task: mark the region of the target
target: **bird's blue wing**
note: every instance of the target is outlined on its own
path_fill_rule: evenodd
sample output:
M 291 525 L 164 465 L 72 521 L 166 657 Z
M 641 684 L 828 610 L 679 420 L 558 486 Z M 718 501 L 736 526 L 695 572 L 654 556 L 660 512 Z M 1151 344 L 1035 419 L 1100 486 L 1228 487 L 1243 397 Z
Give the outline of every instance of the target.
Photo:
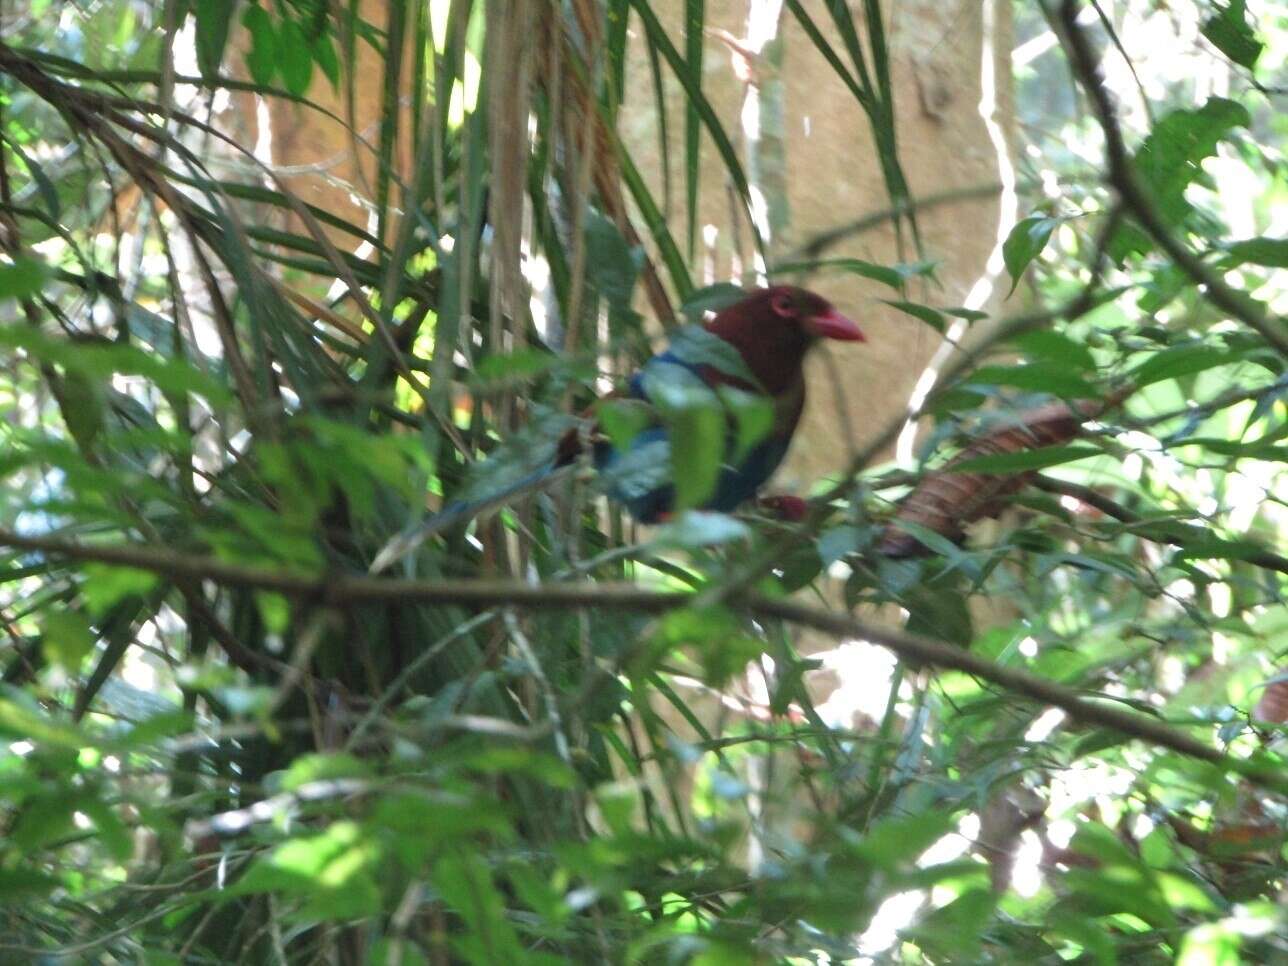
M 659 422 L 637 433 L 624 453 L 608 442 L 597 443 L 594 454 L 596 466 L 600 473 L 601 487 L 611 498 L 626 505 L 634 517 L 642 522 L 652 523 L 671 510 L 674 503 L 674 481 L 670 441 L 666 427 Z M 752 498 L 779 465 L 787 452 L 790 437 L 773 434 L 755 446 L 735 465 L 722 465 L 714 492 L 702 508 L 730 513 L 744 502 Z M 664 372 L 662 367 L 675 365 L 707 383 L 702 364 L 683 359 L 668 350 L 652 358 L 629 382 L 629 397 L 653 403 L 648 390 L 649 382 Z M 732 425 L 725 449 L 726 456 L 735 452 L 735 435 Z

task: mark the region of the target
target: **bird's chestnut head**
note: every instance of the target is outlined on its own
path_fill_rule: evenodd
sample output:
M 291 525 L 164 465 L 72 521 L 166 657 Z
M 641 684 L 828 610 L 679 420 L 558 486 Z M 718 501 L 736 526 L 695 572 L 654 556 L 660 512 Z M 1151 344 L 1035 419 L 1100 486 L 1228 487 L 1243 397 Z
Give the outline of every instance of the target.
M 866 341 L 863 333 L 854 322 L 839 312 L 823 297 L 799 287 L 782 285 L 753 291 L 744 298 L 721 311 L 707 326 L 709 330 L 736 347 L 753 372 L 770 391 L 775 392 L 798 382 L 802 358 L 810 345 L 821 339 L 844 341 Z
M 855 323 L 835 309 L 826 299 L 810 291 L 794 286 L 775 286 L 754 294 L 749 298 L 749 302 L 765 301 L 769 310 L 777 320 L 800 326 L 808 336 L 843 341 L 866 341 L 863 333 Z

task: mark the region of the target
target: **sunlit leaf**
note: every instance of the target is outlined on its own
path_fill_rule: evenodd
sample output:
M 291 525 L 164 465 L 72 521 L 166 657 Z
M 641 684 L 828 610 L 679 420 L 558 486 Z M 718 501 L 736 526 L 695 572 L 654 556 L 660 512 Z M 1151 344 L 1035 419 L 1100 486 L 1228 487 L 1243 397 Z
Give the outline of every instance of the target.
M 1086 346 L 1071 337 L 1050 329 L 1041 329 L 1022 334 L 1012 340 L 1025 354 L 1032 358 L 1065 365 L 1071 365 L 1082 372 L 1096 368 L 1095 359 Z
M 1008 294 L 1013 293 L 1029 264 L 1041 254 L 1055 229 L 1063 223 L 1064 219 L 1039 215 L 1031 215 L 1017 222 L 1011 230 L 1003 245 L 1003 257 L 1005 266 L 1012 280 L 1012 284 Z
M 349 754 L 337 753 L 335 754 L 314 754 L 302 756 L 295 760 L 281 778 L 281 786 L 284 790 L 291 791 L 311 782 L 326 781 L 354 778 L 368 778 L 372 773 L 370 766 Z
M 1129 375 L 1138 388 L 1166 379 L 1189 375 L 1221 365 L 1237 361 L 1237 356 L 1219 347 L 1207 345 L 1190 345 L 1175 347 L 1161 351 L 1140 363 Z
M 1237 64 L 1250 69 L 1254 67 L 1264 48 L 1264 44 L 1258 40 L 1247 20 L 1245 0 L 1231 0 L 1224 4 L 1216 4 L 1218 12 L 1202 24 L 1201 32 L 1211 43 Z
M 1279 268 L 1288 268 L 1288 238 L 1257 237 L 1241 240 L 1227 244 L 1224 249 L 1231 264 L 1235 265 L 1247 263 Z
M 0 262 L 0 300 L 15 298 L 26 298 L 40 292 L 51 273 L 45 263 L 37 259 L 26 257 L 20 257 L 8 263 Z
M 966 380 L 970 384 L 1006 386 L 1034 392 L 1044 392 L 1067 398 L 1097 398 L 1101 391 L 1065 366 L 1047 362 L 1035 362 L 1026 364 L 1010 366 L 994 365 L 980 367 Z
M 96 637 L 87 620 L 83 615 L 71 610 L 58 610 L 45 614 L 42 620 L 42 646 L 48 659 L 71 672 L 77 672 L 83 660 L 93 648 Z
M 84 565 L 83 572 L 86 578 L 80 589 L 89 614 L 96 618 L 105 614 L 122 599 L 131 596 L 144 594 L 156 585 L 158 578 L 155 573 L 134 568 L 93 563 Z

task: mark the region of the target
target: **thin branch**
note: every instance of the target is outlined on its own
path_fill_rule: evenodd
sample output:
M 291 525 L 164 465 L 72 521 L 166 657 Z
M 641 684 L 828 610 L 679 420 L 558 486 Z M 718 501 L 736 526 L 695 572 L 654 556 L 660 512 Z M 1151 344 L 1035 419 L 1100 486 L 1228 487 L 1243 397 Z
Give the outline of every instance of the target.
M 1252 387 L 1237 386 L 1204 402 L 1185 406 L 1139 419 L 1129 418 L 1124 422 L 1133 428 L 1142 428 L 1154 426 L 1181 417 L 1209 416 L 1217 411 L 1247 400 L 1260 400 L 1267 395 L 1288 392 L 1288 375 L 1284 375 L 1274 382 Z
M 1149 521 L 1090 487 L 1037 474 L 1032 482 L 1037 488 L 1048 492 L 1072 497 L 1129 526 L 1145 523 Z M 1258 549 L 1241 558 L 1254 565 L 1288 574 L 1288 558 L 1267 550 Z M 1182 535 L 1160 535 L 1148 538 L 1184 548 L 1188 544 Z M 1185 525 L 1194 531 L 1192 536 L 1197 538 L 1205 535 L 1205 531 Z
M 1088 96 L 1095 115 L 1104 132 L 1109 181 L 1124 205 L 1155 242 L 1192 281 L 1203 288 L 1206 298 L 1215 306 L 1255 330 L 1284 356 L 1288 356 L 1288 336 L 1279 321 L 1270 319 L 1249 296 L 1230 287 L 1179 240 L 1173 236 L 1156 211 L 1136 175 L 1096 59 L 1077 19 L 1081 5 L 1079 0 L 1063 0 L 1060 9 L 1060 19 L 1071 69 Z
M 172 578 L 207 579 L 222 584 L 270 590 L 327 606 L 370 604 L 395 600 L 445 605 L 506 605 L 531 609 L 600 608 L 660 613 L 695 603 L 702 594 L 651 591 L 624 584 L 534 584 L 516 581 L 398 580 L 343 575 L 317 576 L 251 567 L 139 545 L 98 546 L 78 544 L 47 537 L 30 537 L 0 530 L 0 546 L 39 552 L 71 560 L 93 561 L 165 573 Z M 1181 754 L 1220 765 L 1266 787 L 1288 794 L 1288 782 L 1279 769 L 1231 756 L 1151 717 L 1080 697 L 1077 691 L 1022 670 L 1004 667 L 950 644 L 871 624 L 846 615 L 749 593 L 736 595 L 730 602 L 755 616 L 781 620 L 840 636 L 883 645 L 914 664 L 959 671 L 986 680 L 1043 704 L 1061 708 L 1074 719 L 1166 747 Z
M 784 264 L 816 258 L 826 251 L 849 238 L 866 232 L 898 219 L 906 214 L 957 202 L 991 198 L 1002 191 L 1002 184 L 993 182 L 949 190 L 928 195 L 918 199 L 911 198 L 888 208 L 869 213 L 855 220 L 815 234 L 793 251 L 777 259 L 778 263 Z

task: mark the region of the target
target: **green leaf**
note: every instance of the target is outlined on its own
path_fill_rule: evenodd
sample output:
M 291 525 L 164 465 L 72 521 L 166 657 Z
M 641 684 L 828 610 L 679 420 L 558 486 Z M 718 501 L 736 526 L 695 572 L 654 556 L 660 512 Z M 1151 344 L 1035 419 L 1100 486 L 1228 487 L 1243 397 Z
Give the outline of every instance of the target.
M 196 42 L 198 65 L 204 78 L 211 81 L 218 76 L 234 13 L 237 6 L 237 0 L 194 0 L 194 11 L 196 22 Z
M 1101 392 L 1092 384 L 1068 370 L 1068 367 L 1046 362 L 1010 366 L 994 365 L 982 367 L 974 372 L 966 383 L 1007 386 L 1034 392 L 1043 392 L 1067 398 L 1098 398 Z
M 191 392 L 204 396 L 213 403 L 230 402 L 232 397 L 224 386 L 183 360 L 159 358 L 134 346 L 102 342 L 79 343 L 51 336 L 24 325 L 0 326 L 0 346 L 23 349 L 36 358 L 59 365 L 93 380 L 105 378 L 115 374 L 143 376 L 151 381 L 162 391 L 170 394 L 181 395 Z
M 842 525 L 823 532 L 819 537 L 817 543 L 817 551 L 822 563 L 826 567 L 858 549 L 862 531 L 857 527 L 850 525 Z
M 76 794 L 68 787 L 67 794 L 42 794 L 27 801 L 6 837 L 8 842 L 25 852 L 34 852 L 70 835 L 75 831 L 74 814 L 81 803 L 84 794 Z
M 584 223 L 587 271 L 587 276 L 615 313 L 629 312 L 636 282 L 643 263 L 643 251 L 629 245 L 617 225 L 593 209 L 586 212 Z
M 1202 161 L 1215 154 L 1217 143 L 1228 137 L 1234 127 L 1247 127 L 1252 123 L 1248 111 L 1240 103 L 1213 96 L 1199 109 L 1176 109 L 1158 121 L 1135 155 L 1133 165 L 1144 187 L 1149 191 L 1158 214 L 1165 225 L 1171 227 L 1181 224 L 1192 208 L 1184 197 L 1185 189 L 1202 174 Z M 1109 246 L 1109 253 L 1119 262 L 1132 253 L 1148 251 L 1149 242 L 1139 229 L 1127 224 L 1116 233 Z
M 1061 445 L 1014 452 L 994 454 L 972 458 L 950 466 L 950 471 L 956 473 L 1010 473 L 1028 471 L 1066 463 L 1090 457 L 1103 455 L 1103 451 L 1096 447 L 1085 445 Z
M 0 142 L 6 143 L 27 169 L 45 205 L 46 212 L 55 223 L 61 220 L 61 204 L 57 190 L 53 183 L 40 164 L 26 152 L 17 139 L 0 132 Z
M 688 510 L 661 528 L 656 538 L 659 545 L 674 546 L 689 549 L 695 549 L 739 541 L 749 538 L 752 532 L 748 525 L 730 515 L 716 512 Z
M 1224 922 L 1207 922 L 1192 928 L 1184 935 L 1173 966 L 1238 966 L 1245 961 L 1240 954 L 1242 938 L 1238 927 L 1243 924 L 1237 921 L 1237 925 Z
M 913 521 L 896 517 L 891 521 L 892 525 L 912 535 L 930 551 L 952 559 L 958 557 L 963 553 L 956 543 L 935 530 Z M 909 562 L 902 561 L 895 563 L 884 561 L 890 564 L 891 569 L 888 575 L 894 578 L 894 582 L 888 584 L 883 579 L 883 586 L 895 596 L 909 586 L 903 583 L 903 566 Z
M 683 365 L 655 362 L 644 370 L 644 391 L 652 399 L 668 429 L 676 498 L 675 509 L 687 509 L 700 506 L 714 493 L 724 455 L 726 436 L 726 418 L 717 396 L 693 371 Z
M 334 89 L 338 89 L 341 79 L 340 66 L 331 37 L 324 33 L 320 33 L 314 40 L 312 44 L 313 58 L 328 79 Z
M 883 299 L 878 300 L 924 322 L 941 334 L 946 331 L 947 324 L 945 316 L 941 311 L 916 303 L 899 300 L 888 300 Z
M 1079 370 L 1085 372 L 1096 368 L 1095 360 L 1090 351 L 1086 346 L 1062 333 L 1047 329 L 1040 329 L 1020 335 L 1010 341 L 1029 357 L 1062 365 L 1070 365 Z
M 562 364 L 562 359 L 550 352 L 532 348 L 524 348 L 508 353 L 490 353 L 476 364 L 473 374 L 477 382 L 483 383 L 502 380 L 528 378 L 540 375 Z
M 293 95 L 303 96 L 309 88 L 313 69 L 313 54 L 303 31 L 297 22 L 288 18 L 282 21 L 279 36 L 278 50 L 280 59 L 280 69 L 286 89 Z
M 989 318 L 989 313 L 983 311 L 961 307 L 945 307 L 939 310 L 947 315 L 963 319 L 969 322 L 974 322 Z
M 254 685 L 248 686 L 231 685 L 212 689 L 214 693 L 232 715 L 250 717 L 266 713 L 271 706 L 276 693 L 274 689 L 265 685 Z
M 56 723 L 42 714 L 0 697 L 0 734 L 58 748 L 78 750 L 89 742 L 73 727 Z
M 701 121 L 695 99 L 686 98 L 685 111 L 685 160 L 686 210 L 688 222 L 688 253 L 690 260 L 694 260 L 700 212 L 698 206 L 700 178 L 699 154 L 701 131 Z M 685 0 L 684 38 L 685 42 L 685 73 L 693 79 L 693 84 L 701 89 L 703 74 L 703 58 L 705 43 L 705 0 Z
M 378 940 L 371 948 L 369 961 L 372 966 L 429 966 L 429 960 L 419 946 L 407 939 L 391 937 L 385 937 Z
M 302 755 L 294 761 L 282 777 L 281 786 L 284 791 L 293 791 L 311 782 L 359 778 L 364 779 L 370 777 L 373 773 L 370 766 L 351 755 L 343 753 L 317 753 Z
M 257 2 L 247 7 L 242 17 L 242 23 L 251 35 L 251 48 L 246 57 L 247 66 L 254 81 L 264 87 L 271 84 L 279 66 L 279 53 L 277 39 L 270 16 Z
M 231 896 L 271 892 L 281 892 L 306 899 L 302 915 L 331 921 L 373 915 L 380 909 L 380 893 L 373 877 L 378 868 L 380 850 L 373 838 L 355 822 L 341 819 L 319 834 L 299 837 L 283 843 L 254 862 L 243 877 L 226 891 Z
M 131 596 L 141 596 L 153 588 L 158 580 L 158 576 L 151 572 L 129 567 L 91 562 L 82 565 L 81 571 L 85 578 L 81 586 L 81 592 L 88 614 L 94 618 L 102 617 L 124 598 Z
M 724 384 L 716 387 L 717 394 L 727 411 L 733 415 L 736 428 L 736 438 L 730 460 L 735 465 L 740 464 L 750 451 L 767 437 L 774 425 L 775 409 L 772 400 L 762 394 L 752 393 Z
M 1257 40 L 1246 18 L 1246 0 L 1231 0 L 1225 7 L 1218 5 L 1218 13 L 1204 22 L 1200 31 L 1211 43 L 1237 64 L 1252 69 L 1265 46 Z
M 950 587 L 920 584 L 901 595 L 899 602 L 908 611 L 907 632 L 955 644 L 963 648 L 969 648 L 974 637 L 973 623 L 965 595 Z M 950 557 L 956 561 L 971 561 L 970 557 L 954 546 Z M 925 533 L 918 533 L 918 539 L 924 541 Z
M 671 612 L 660 623 L 658 636 L 663 643 L 672 647 L 685 645 L 694 647 L 704 672 L 704 681 L 714 687 L 721 687 L 734 675 L 742 671 L 748 662 L 764 652 L 765 643 L 748 633 L 744 622 L 735 614 L 723 606 L 689 607 Z
M 48 896 L 54 889 L 60 886 L 60 880 L 28 868 L 17 867 L 15 868 L 0 868 L 0 906 L 18 903 L 29 903 L 36 898 Z
M 140 722 L 127 733 L 122 740 L 122 746 L 133 749 L 139 749 L 154 745 L 168 738 L 181 734 L 192 729 L 195 719 L 194 714 L 189 711 L 176 709 L 151 715 Z
M 73 673 L 79 671 L 82 660 L 93 650 L 96 637 L 87 619 L 79 613 L 69 610 L 47 612 L 42 621 L 42 648 L 47 659 Z
M 575 777 L 567 764 L 552 755 L 517 746 L 491 746 L 475 751 L 460 758 L 462 766 L 488 775 L 507 774 L 521 774 L 535 778 L 556 788 L 567 789 L 573 787 Z
M 627 152 L 622 152 L 617 160 L 621 167 L 621 176 L 640 212 L 641 216 L 651 235 L 679 297 L 686 300 L 693 292 L 693 285 L 683 258 L 669 230 L 666 218 L 648 189 L 647 183 Z
M 772 269 L 773 274 L 782 274 L 829 269 L 834 269 L 874 280 L 893 288 L 901 289 L 907 280 L 914 277 L 931 275 L 938 263 L 931 261 L 900 263 L 890 266 L 854 258 L 835 258 L 777 264 Z
M 952 809 L 945 808 L 882 820 L 870 827 L 854 847 L 854 851 L 880 869 L 891 872 L 912 865 L 921 853 L 953 828 L 954 820 Z
M 711 103 L 702 90 L 702 78 L 693 73 L 690 65 L 683 59 L 670 40 L 657 14 L 648 0 L 629 0 L 644 26 L 649 44 L 665 59 L 684 90 L 686 102 L 697 114 L 716 148 L 727 174 L 743 203 L 750 208 L 752 202 L 750 189 L 740 158 Z M 762 242 L 756 230 L 756 248 L 762 248 Z
M 106 414 L 104 389 L 99 380 L 80 371 L 72 370 L 66 373 L 60 382 L 62 395 L 60 408 L 69 431 L 80 446 L 86 450 L 90 449 L 104 425 Z
M 1215 536 L 1200 534 L 1188 540 L 1176 555 L 1176 560 L 1189 559 L 1221 559 L 1254 561 L 1265 556 L 1265 550 L 1252 541 L 1223 539 Z
M 1064 872 L 1064 881 L 1099 913 L 1128 912 L 1159 928 L 1175 928 L 1175 914 L 1163 897 L 1151 872 L 1106 827 L 1093 823 L 1085 823 L 1079 826 L 1070 845 L 1071 850 L 1097 860 L 1097 866 L 1094 870 L 1077 868 Z
M 1239 264 L 1250 263 L 1271 267 L 1288 268 L 1288 238 L 1255 237 L 1234 242 L 1224 246 L 1227 254 L 1226 264 L 1231 267 Z
M 738 381 L 751 388 L 759 387 L 759 381 L 751 371 L 742 355 L 733 345 L 699 325 L 687 325 L 676 330 L 672 336 L 668 348 L 669 353 L 686 366 L 693 368 L 710 367 L 725 376 Z
M 602 399 L 595 405 L 595 414 L 599 426 L 619 451 L 624 452 L 630 448 L 630 444 L 641 431 L 656 422 L 657 413 L 651 405 L 643 400 L 629 399 Z
M 129 859 L 134 850 L 133 841 L 125 824 L 113 808 L 97 797 L 85 797 L 79 801 L 79 810 L 89 818 L 98 834 L 98 839 L 110 856 L 118 862 L 123 862 Z
M 1240 355 L 1211 345 L 1189 345 L 1173 347 L 1154 354 L 1130 371 L 1129 377 L 1139 388 L 1168 379 L 1189 375 L 1222 365 L 1240 361 Z
M 445 902 L 457 912 L 465 922 L 466 929 L 456 937 L 454 945 L 458 953 L 476 966 L 523 962 L 525 958 L 516 933 L 507 916 L 505 900 L 493 881 L 487 861 L 478 853 L 461 851 L 442 856 L 434 865 L 432 879 L 435 888 Z
M 1065 219 L 1040 215 L 1031 215 L 1017 222 L 1008 235 L 1003 245 L 1003 261 L 1012 281 L 1008 296 L 1013 293 L 1026 268 L 1044 249 L 1054 231 Z
M 971 888 L 944 905 L 930 912 L 909 930 L 909 936 L 919 948 L 945 962 L 963 962 L 977 955 L 982 932 L 991 925 L 993 912 L 998 899 L 988 888 Z
M 694 290 L 679 308 L 679 312 L 693 321 L 699 321 L 706 312 L 718 312 L 740 301 L 747 296 L 747 291 L 741 287 L 727 282 L 720 282 Z
M 9 264 L 0 263 L 0 300 L 11 298 L 20 299 L 32 296 L 40 292 L 51 273 L 46 263 L 41 260 L 24 256 L 20 256 Z

